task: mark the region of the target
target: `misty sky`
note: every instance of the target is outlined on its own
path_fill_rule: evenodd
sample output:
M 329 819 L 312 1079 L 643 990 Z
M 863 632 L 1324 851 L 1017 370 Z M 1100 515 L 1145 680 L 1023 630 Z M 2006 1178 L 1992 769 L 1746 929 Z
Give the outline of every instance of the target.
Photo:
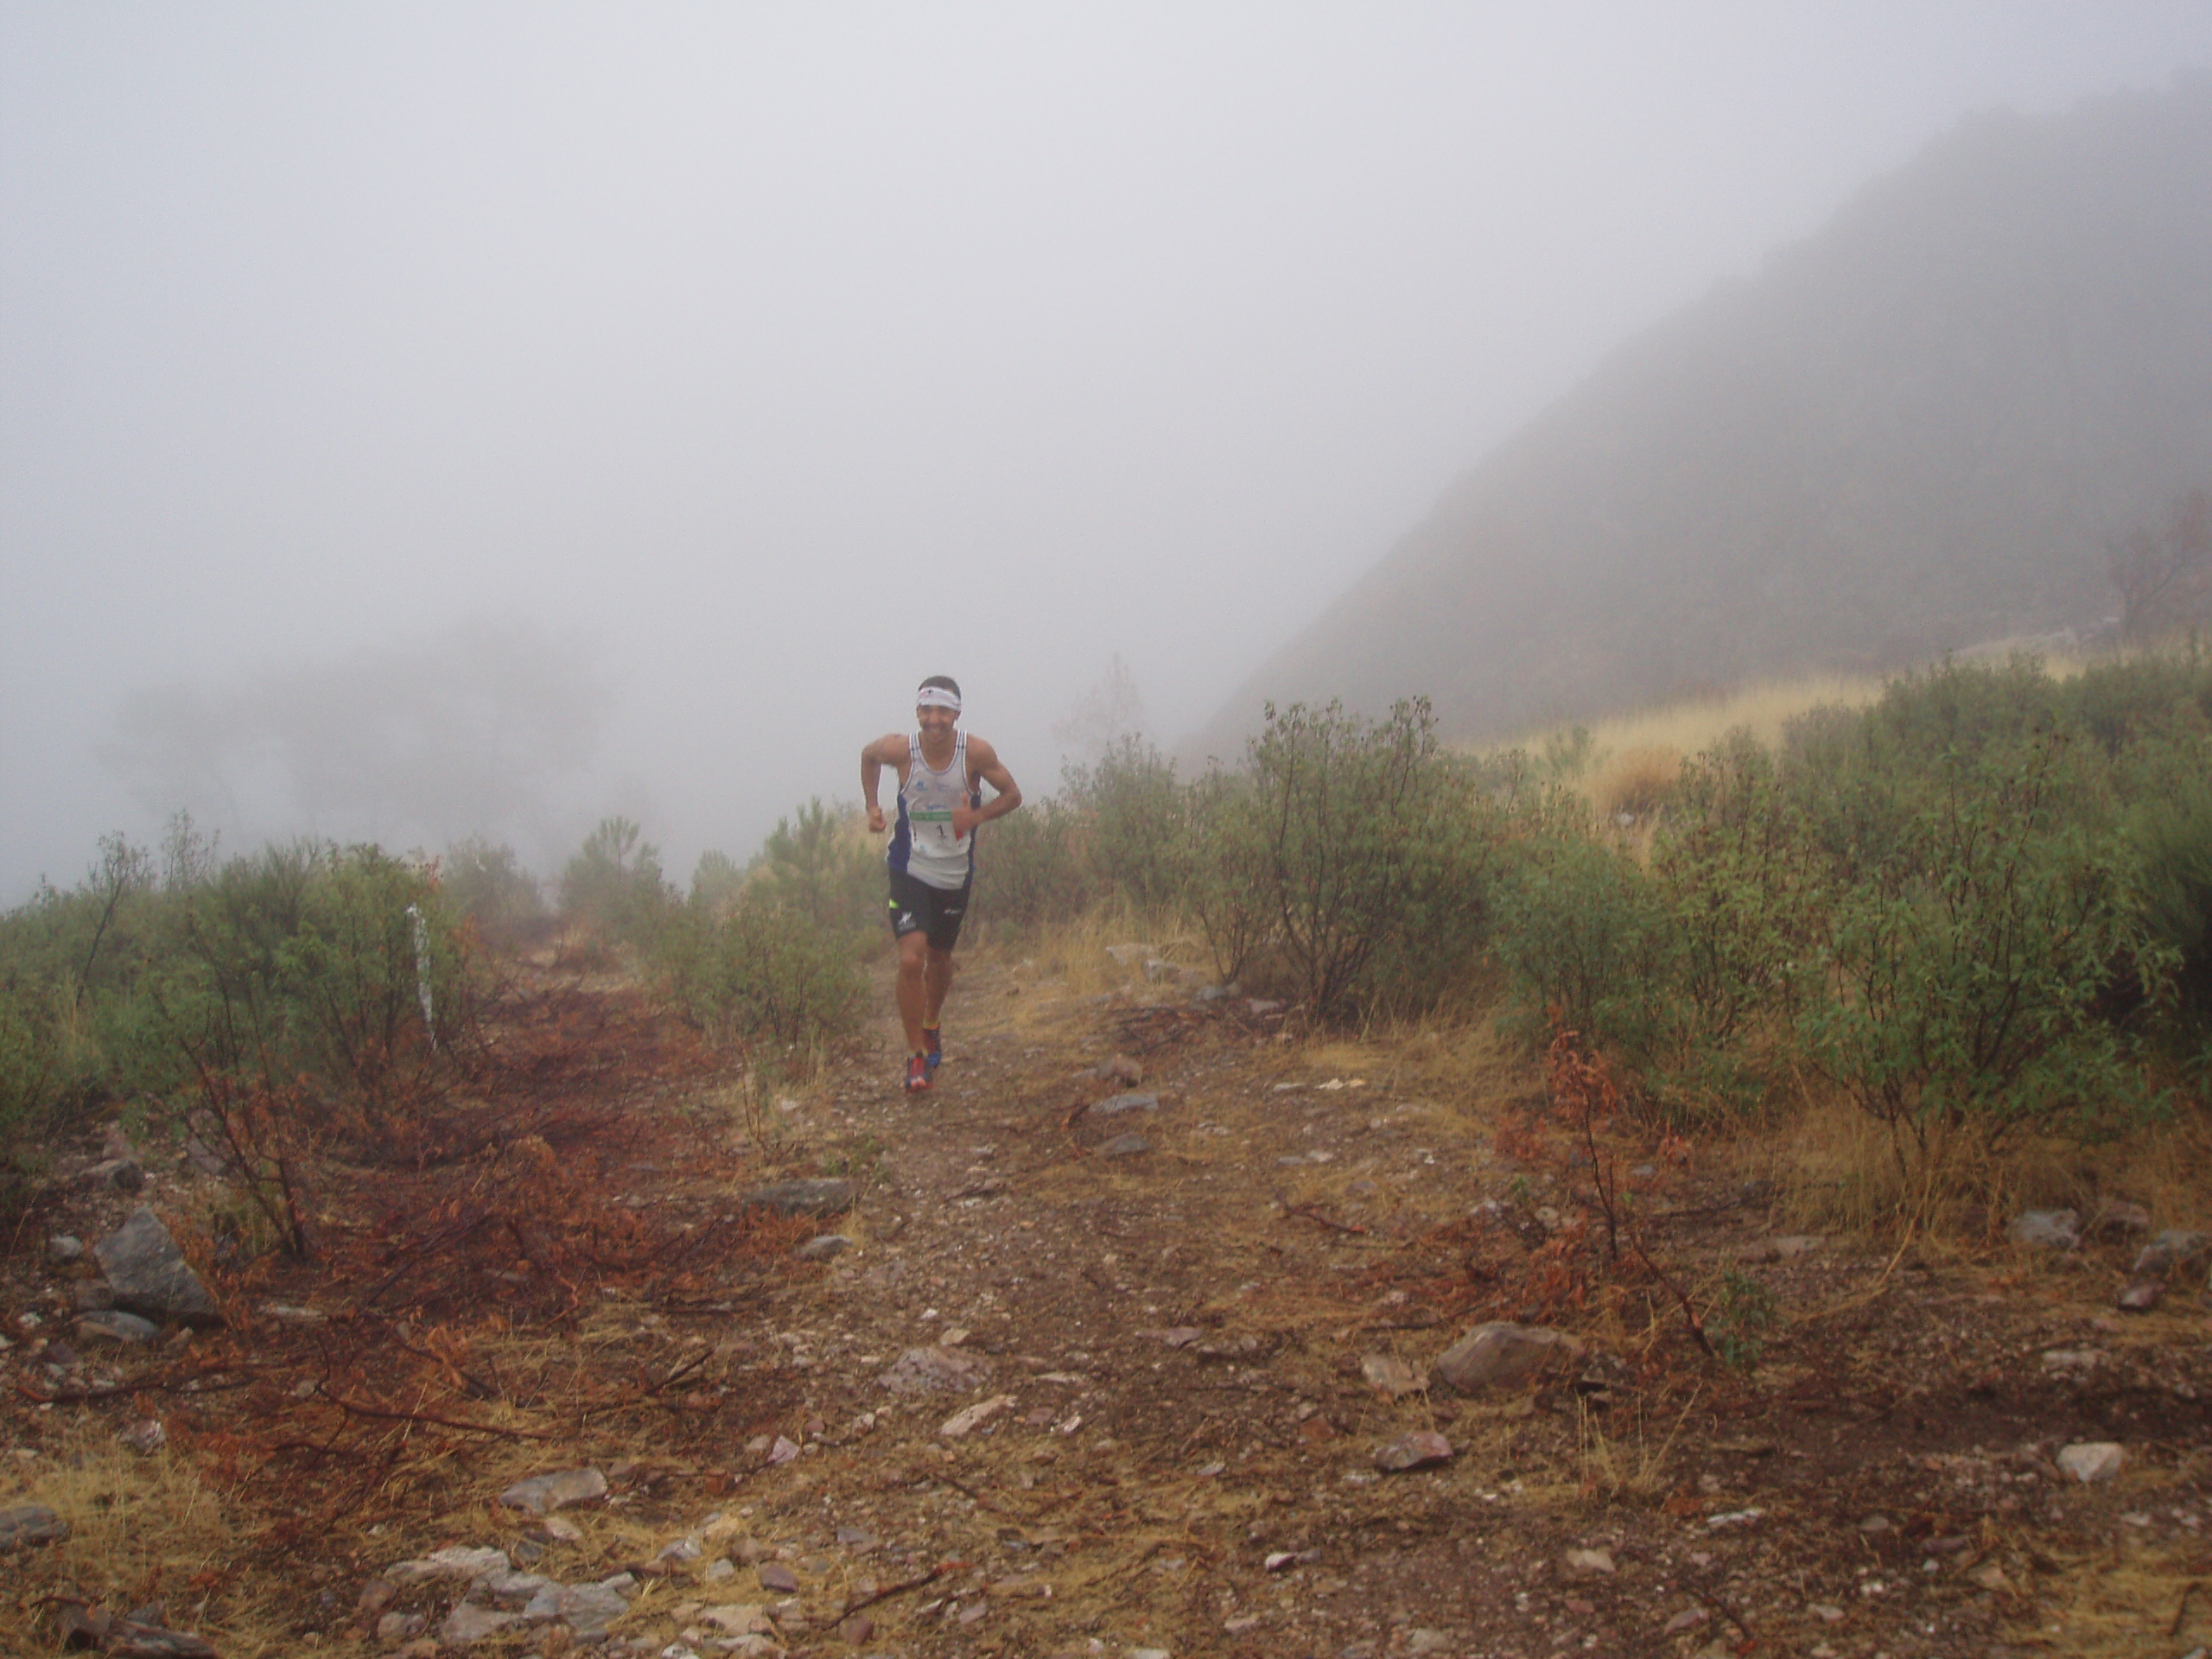
M 2212 3 L 1251 4 L 99 4 L 3 0 L 0 42 L 0 904 L 80 876 L 108 829 L 149 839 L 170 806 L 112 760 L 126 709 L 398 710 L 395 675 L 432 705 L 474 695 L 452 658 L 517 656 L 537 718 L 511 781 L 546 798 L 496 830 L 545 870 L 602 814 L 636 817 L 681 880 L 706 846 L 743 855 L 799 801 L 855 797 L 860 745 L 903 724 L 922 675 L 959 676 L 978 728 L 1033 793 L 1058 783 L 1053 727 L 1121 653 L 1170 744 L 1421 518 L 1452 479 L 1640 329 L 1817 226 L 1854 190 L 1974 110 L 2050 111 L 2212 62 Z M 224 844 L 289 830 L 428 840 L 427 818 L 365 821 L 335 785 L 312 822 L 278 822 L 282 794 L 236 794 Z M 480 709 L 454 721 L 450 769 L 507 728 Z

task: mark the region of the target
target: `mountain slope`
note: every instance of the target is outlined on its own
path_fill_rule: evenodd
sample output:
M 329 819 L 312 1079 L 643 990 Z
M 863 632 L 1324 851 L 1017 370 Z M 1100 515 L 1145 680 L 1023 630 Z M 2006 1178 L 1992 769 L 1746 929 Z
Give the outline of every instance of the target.
M 2212 482 L 2212 79 L 2198 77 L 2164 92 L 2096 99 L 2063 117 L 1977 116 L 1852 200 L 1814 238 L 1773 253 L 1757 278 L 1727 284 L 1618 350 L 1588 380 L 1465 474 L 1424 522 L 1299 638 L 1261 668 L 1189 749 L 1227 755 L 1257 723 L 1262 702 L 1342 700 L 1370 713 L 1406 695 L 1431 695 L 1447 734 L 1474 738 L 1782 671 L 1896 666 L 1990 638 L 2084 624 L 2115 609 L 2103 564 L 2107 537 L 2158 518 L 2183 489 Z

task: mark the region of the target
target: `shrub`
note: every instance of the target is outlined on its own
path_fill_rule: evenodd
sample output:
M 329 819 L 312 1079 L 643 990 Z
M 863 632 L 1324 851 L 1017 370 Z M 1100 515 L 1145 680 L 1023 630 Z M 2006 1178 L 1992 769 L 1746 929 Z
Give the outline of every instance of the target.
M 1866 880 L 1830 900 L 1821 968 L 1798 1028 L 1815 1063 L 1890 1131 L 1902 1166 L 1907 1139 L 1921 1154 L 1956 1134 L 1990 1145 L 2022 1125 L 2092 1134 L 2107 1126 L 2111 1111 L 2144 1103 L 2139 1077 L 2126 1065 L 2120 1036 L 2097 1014 L 2097 1001 L 2115 967 L 2152 984 L 2168 971 L 2168 957 L 2147 936 L 2127 888 L 2124 851 L 2062 819 L 2061 802 L 2082 780 L 2064 740 L 2047 735 L 2018 757 L 1977 766 L 1955 759 L 1942 767 L 1935 799 L 1909 814 L 1897 844 Z
M 522 867 L 514 849 L 504 843 L 495 847 L 474 836 L 450 848 L 441 864 L 442 900 L 453 913 L 474 921 L 490 938 L 514 938 L 546 916 L 546 907 L 539 880 Z
M 635 944 L 644 944 L 666 918 L 673 899 L 664 880 L 657 849 L 650 843 L 639 844 L 640 827 L 623 817 L 602 819 L 565 866 L 560 881 L 561 908 L 568 917 L 613 938 Z
M 816 797 L 791 817 L 780 818 L 751 869 L 751 878 L 766 900 L 791 912 L 803 926 L 847 940 L 878 926 L 886 892 L 881 857 L 856 808 L 830 808 Z
M 1482 804 L 1471 771 L 1439 748 L 1427 701 L 1399 702 L 1387 719 L 1374 724 L 1345 714 L 1338 704 L 1266 709 L 1266 731 L 1250 744 L 1243 773 L 1232 780 L 1214 774 L 1192 799 L 1199 869 L 1192 903 L 1224 974 L 1271 950 L 1281 951 L 1313 1018 L 1338 1021 L 1358 1012 L 1428 1007 L 1465 981 L 1484 919 L 1493 839 L 1481 826 Z
M 822 1051 L 856 1030 L 863 988 L 847 943 L 809 926 L 803 917 L 760 893 L 750 891 L 721 914 L 688 909 L 664 931 L 657 955 L 671 988 L 690 1013 L 714 1037 L 781 1070 L 808 1071 Z
M 1664 1014 L 1680 972 L 1680 949 L 1660 887 L 1624 849 L 1593 838 L 1559 811 L 1512 843 L 1497 889 L 1495 949 L 1519 1004 L 1526 1035 L 1533 1041 L 1555 1026 L 1574 1032 L 1641 1070 L 1654 1066 L 1665 1039 Z
M 1026 803 L 1020 810 L 993 821 L 976 844 L 974 914 L 992 928 L 1003 926 L 1016 933 L 1028 932 L 1083 911 L 1092 901 L 1077 857 L 1077 819 L 1075 811 L 1062 803 L 1049 799 Z
M 1116 899 L 1139 914 L 1156 915 L 1177 908 L 1190 880 L 1191 860 L 1184 804 L 1173 763 L 1140 737 L 1127 734 L 1116 741 L 1093 766 L 1068 768 L 1062 798 L 1084 827 L 1082 855 L 1086 891 L 1093 903 Z

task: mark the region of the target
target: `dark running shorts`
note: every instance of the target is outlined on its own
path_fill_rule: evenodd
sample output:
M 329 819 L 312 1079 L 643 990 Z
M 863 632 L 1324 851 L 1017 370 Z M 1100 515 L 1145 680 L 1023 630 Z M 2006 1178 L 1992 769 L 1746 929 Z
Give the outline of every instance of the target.
M 957 890 L 944 890 L 930 886 L 905 871 L 891 871 L 888 906 L 889 918 L 894 939 L 919 931 L 926 933 L 928 945 L 937 950 L 949 952 L 955 947 L 962 926 L 973 880 Z

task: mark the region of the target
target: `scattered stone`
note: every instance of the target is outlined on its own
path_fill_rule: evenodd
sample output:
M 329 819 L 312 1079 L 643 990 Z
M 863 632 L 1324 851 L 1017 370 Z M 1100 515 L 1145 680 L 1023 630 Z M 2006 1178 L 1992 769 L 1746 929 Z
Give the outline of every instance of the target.
M 1663 1627 L 1663 1633 L 1670 1635 L 1678 1635 L 1700 1627 L 1708 1622 L 1710 1615 L 1703 1606 L 1692 1606 L 1677 1613 L 1670 1618 Z
M 942 1424 L 938 1432 L 941 1438 L 949 1440 L 957 1440 L 964 1438 L 984 1422 L 1016 1402 L 1015 1397 L 1010 1395 L 999 1395 L 981 1402 L 966 1408 Z
M 377 1575 L 365 1581 L 356 1602 L 356 1614 L 365 1618 L 374 1618 L 382 1614 L 397 1597 L 398 1588 L 387 1580 Z
M 699 1622 L 732 1636 L 773 1635 L 774 1628 L 763 1607 L 756 1604 L 721 1604 L 702 1609 L 698 1616 Z
M 1432 1431 L 1418 1431 L 1402 1437 L 1378 1451 L 1374 1460 L 1377 1468 L 1385 1472 L 1402 1472 L 1448 1462 L 1455 1453 L 1446 1437 Z
M 2107 1236 L 2147 1233 L 2152 1226 L 2152 1217 L 2145 1207 L 2133 1203 L 2115 1200 L 2107 1203 L 2099 1211 L 2090 1230 L 2093 1233 Z
M 1433 1370 L 1438 1379 L 1461 1393 L 1474 1394 L 1487 1389 L 1512 1386 L 1547 1372 L 1579 1365 L 1586 1351 L 1580 1340 L 1556 1330 L 1497 1320 L 1476 1327 L 1438 1358 Z
M 787 1437 L 780 1434 L 774 1439 L 766 1453 L 766 1461 L 772 1466 L 779 1466 L 794 1461 L 802 1453 L 799 1446 Z
M 858 1646 L 865 1643 L 872 1638 L 876 1628 L 873 1620 L 864 1614 L 855 1614 L 841 1621 L 836 1629 L 839 1638 L 849 1645 Z
M 1144 1069 L 1140 1062 L 1126 1055 L 1116 1053 L 1096 1069 L 1095 1076 L 1103 1080 L 1121 1082 L 1135 1087 L 1143 1081 Z
M 491 1608 L 465 1600 L 455 1606 L 439 1627 L 438 1640 L 443 1647 L 462 1647 L 471 1645 L 519 1622 L 519 1615 Z
M 2177 1266 L 2186 1266 L 2212 1253 L 2212 1235 L 2171 1229 L 2158 1235 L 2140 1251 L 2131 1271 L 2136 1275 L 2165 1274 Z
M 1393 1356 L 1370 1354 L 1363 1357 L 1361 1363 L 1363 1376 L 1369 1384 L 1391 1398 L 1396 1398 L 1421 1391 L 1424 1386 L 1422 1380 L 1408 1363 Z
M 786 1565 L 772 1560 L 761 1563 L 756 1567 L 756 1578 L 762 1589 L 775 1594 L 790 1595 L 798 1593 L 801 1586 L 796 1575 Z
M 272 1301 L 260 1305 L 257 1311 L 261 1316 L 276 1320 L 281 1323 L 305 1325 L 324 1323 L 327 1315 L 315 1308 Z
M 430 1582 L 446 1580 L 471 1582 L 495 1573 L 509 1572 L 512 1566 L 505 1551 L 492 1548 L 474 1548 L 456 1545 L 431 1553 L 429 1556 L 399 1562 L 385 1570 L 383 1577 L 395 1586 L 404 1588 Z
M 2161 1299 L 2164 1288 L 2163 1280 L 2154 1277 L 2139 1277 L 2131 1281 L 2120 1293 L 2116 1300 L 2116 1306 L 2123 1311 L 2139 1313 L 2152 1311 Z
M 0 1508 L 0 1552 L 23 1546 L 61 1541 L 70 1536 L 70 1529 L 54 1510 L 41 1504 L 31 1503 Z
M 169 1231 L 150 1208 L 142 1206 L 117 1230 L 93 1249 L 120 1309 L 157 1319 L 173 1319 L 198 1326 L 220 1324 L 213 1297 L 187 1262 Z
M 167 1439 L 165 1427 L 159 1419 L 146 1419 L 133 1424 L 118 1432 L 118 1438 L 123 1444 L 141 1455 L 150 1455 L 163 1448 Z
M 796 1179 L 776 1183 L 752 1190 L 742 1196 L 741 1204 L 748 1207 L 766 1208 L 785 1216 L 804 1216 L 823 1218 L 841 1215 L 850 1210 L 857 1198 L 858 1188 L 851 1180 L 826 1179 Z
M 2013 1243 L 2030 1247 L 2066 1250 L 2076 1249 L 2080 1242 L 2079 1215 L 2071 1209 L 2051 1211 L 2030 1211 L 2023 1213 L 2010 1224 L 2009 1236 Z
M 82 1259 L 85 1254 L 85 1248 L 80 1239 L 70 1235 L 54 1235 L 48 1240 L 48 1258 L 51 1265 L 60 1267 L 73 1265 Z
M 936 1391 L 969 1391 L 982 1384 L 988 1368 L 977 1357 L 938 1346 L 914 1347 L 903 1352 L 879 1378 L 880 1385 L 895 1395 Z
M 608 1626 L 628 1611 L 628 1602 L 615 1586 L 627 1580 L 632 1588 L 635 1581 L 624 1573 L 603 1583 L 569 1586 L 549 1583 L 537 1592 L 518 1615 L 522 1622 L 534 1625 L 557 1622 L 566 1624 L 575 1640 L 588 1643 L 603 1640 Z
M 1562 1560 L 1563 1570 L 1571 1578 L 1610 1577 L 1615 1575 L 1618 1567 L 1609 1549 L 1599 1548 L 1569 1548 L 1565 1552 Z
M 2071 1444 L 2057 1453 L 2057 1465 L 2084 1484 L 2114 1480 L 2125 1465 L 2123 1447 L 2114 1442 Z
M 1122 1092 L 1108 1097 L 1091 1107 L 1090 1110 L 1093 1115 L 1110 1115 L 1133 1111 L 1154 1112 L 1159 1109 L 1160 1098 L 1157 1093 Z
M 687 1563 L 699 1560 L 703 1554 L 702 1548 L 696 1539 L 686 1536 L 674 1541 L 664 1546 L 658 1553 L 657 1559 L 660 1560 Z
M 1103 1155 L 1118 1158 L 1135 1156 L 1148 1153 L 1152 1150 L 1151 1143 L 1141 1135 L 1132 1132 L 1119 1135 L 1106 1142 L 1101 1149 Z
M 801 1259 L 810 1261 L 822 1261 L 832 1259 L 852 1247 L 854 1241 L 842 1234 L 830 1233 L 817 1236 L 798 1247 L 793 1253 Z
M 604 1497 L 608 1489 L 606 1475 L 597 1468 L 579 1468 L 533 1476 L 514 1484 L 499 1495 L 499 1503 L 537 1516 L 544 1516 L 558 1509 Z
M 379 1616 L 376 1626 L 376 1633 L 379 1640 L 388 1643 L 409 1642 L 422 1636 L 428 1628 L 427 1616 L 417 1612 L 388 1611 Z
M 76 1322 L 75 1333 L 79 1342 L 88 1344 L 108 1342 L 124 1345 L 140 1345 L 155 1340 L 160 1335 L 160 1326 L 135 1314 L 118 1311 L 88 1312 Z

